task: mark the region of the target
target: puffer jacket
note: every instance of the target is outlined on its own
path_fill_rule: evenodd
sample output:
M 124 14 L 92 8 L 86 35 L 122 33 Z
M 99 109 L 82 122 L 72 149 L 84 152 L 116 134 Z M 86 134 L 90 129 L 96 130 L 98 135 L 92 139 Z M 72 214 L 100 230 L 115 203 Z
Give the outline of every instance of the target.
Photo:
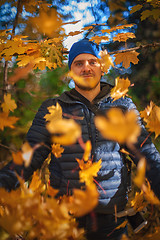
M 98 213 L 113 214 L 115 205 L 117 206 L 117 211 L 121 211 L 125 208 L 127 200 L 127 187 L 128 173 L 125 161 L 125 157 L 121 152 L 121 146 L 116 142 L 104 139 L 96 128 L 94 122 L 95 114 L 100 111 L 103 112 L 113 107 L 119 108 L 126 112 L 134 108 L 138 115 L 138 112 L 131 99 L 126 97 L 113 101 L 109 94 L 110 90 L 110 86 L 107 84 L 101 84 L 101 92 L 94 100 L 92 104 L 75 90 L 74 89 L 68 92 L 64 92 L 61 96 L 56 98 L 47 100 L 42 104 L 35 117 L 31 127 L 27 135 L 27 141 L 33 146 L 38 143 L 43 143 L 50 147 L 51 143 L 51 137 L 45 126 L 47 125 L 44 117 L 48 112 L 47 107 L 54 105 L 58 102 L 61 106 L 65 118 L 74 118 L 77 123 L 80 124 L 82 131 L 82 137 L 84 142 L 90 139 L 92 146 L 91 158 L 95 162 L 102 158 L 102 166 L 96 179 L 99 184 L 97 186 L 99 193 L 99 203 L 95 210 Z M 79 180 L 79 170 L 76 158 L 82 159 L 84 151 L 78 142 L 69 146 L 64 146 L 64 151 L 61 158 L 56 158 L 52 155 L 49 168 L 50 172 L 50 182 L 52 187 L 59 189 L 59 195 L 68 194 L 72 194 L 72 189 L 81 187 Z M 146 174 L 156 195 L 160 198 L 160 156 L 149 137 L 141 147 L 141 145 L 148 135 L 148 134 L 144 127 L 139 119 L 139 123 L 141 126 L 141 134 L 138 139 L 136 146 L 147 159 L 148 165 Z M 18 182 L 13 170 L 13 169 L 21 175 L 22 171 L 22 168 L 10 163 L 4 169 L 0 171 L 0 185 L 3 186 L 9 190 L 18 186 Z M 26 181 L 29 178 L 35 170 L 41 167 L 44 161 L 50 152 L 49 148 L 42 146 L 35 151 L 31 164 L 28 168 L 23 168 L 23 176 Z M 138 159 L 134 155 L 133 160 L 137 165 Z

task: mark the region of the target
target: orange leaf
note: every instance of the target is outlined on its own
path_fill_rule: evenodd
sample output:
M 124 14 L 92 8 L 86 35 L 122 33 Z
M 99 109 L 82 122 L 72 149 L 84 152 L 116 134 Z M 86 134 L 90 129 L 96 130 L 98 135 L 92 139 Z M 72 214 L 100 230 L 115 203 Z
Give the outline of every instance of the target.
M 62 119 L 62 109 L 59 103 L 57 101 L 56 106 L 52 105 L 53 106 L 48 107 L 49 114 L 47 114 L 43 117 L 47 120 L 45 121 L 54 121 Z
M 135 38 L 135 34 L 131 32 L 126 32 L 128 33 L 118 33 L 113 39 L 113 41 L 126 42 L 127 40 L 127 39 L 131 38 Z
M 8 111 L 12 111 L 13 112 L 17 107 L 16 102 L 15 104 L 15 100 L 11 99 L 11 94 L 7 93 L 8 94 L 4 95 L 4 101 L 1 105 L 1 106 L 3 110 L 3 112 L 8 113 L 10 112 Z
M 100 55 L 101 58 L 100 61 L 102 67 L 102 71 L 106 73 L 107 73 L 110 67 L 112 66 L 113 67 L 114 66 L 112 60 L 111 56 L 108 54 L 106 50 L 105 51 L 101 51 L 99 55 Z
M 142 5 L 138 4 L 134 6 L 133 6 L 130 11 L 130 15 L 131 14 L 141 9 L 142 7 Z
M 93 177 L 96 177 L 99 170 L 100 170 L 102 161 L 101 158 L 98 162 L 94 162 L 89 168 L 84 169 L 79 172 L 80 180 L 80 182 L 85 182 L 87 186 L 88 186 L 93 183 Z
M 22 165 L 23 163 L 22 153 L 23 152 L 19 151 L 15 153 L 13 152 L 12 151 L 13 162 L 18 165 Z
M 39 190 L 42 184 L 42 182 L 39 176 L 37 171 L 36 170 L 33 174 L 31 184 L 30 182 L 29 189 L 30 189 L 34 192 L 37 190 Z
M 28 142 L 26 142 L 22 145 L 21 150 L 22 148 L 22 159 L 23 157 L 25 167 L 28 167 L 29 166 L 32 159 L 33 153 L 34 153 L 34 149 L 30 146 Z
M 3 112 L 1 113 L 0 114 L 0 129 L 3 130 L 5 126 L 6 127 L 14 128 L 15 126 L 12 125 L 15 124 L 19 118 L 12 116 L 14 117 L 10 117 L 9 118 L 8 113 Z
M 56 9 L 52 8 L 50 8 L 48 12 L 42 11 L 41 9 L 39 16 L 40 17 L 34 17 L 32 20 L 33 24 L 39 29 L 39 31 L 51 38 L 53 37 L 55 33 L 61 26 L 62 25 L 62 21 L 60 17 L 59 17 L 57 12 Z
M 121 109 L 115 108 L 113 108 L 106 112 L 106 116 L 96 116 L 95 118 L 95 122 L 96 126 L 104 138 L 119 142 L 120 144 L 125 143 L 135 143 L 140 133 L 140 127 L 137 122 L 137 115 L 134 110 L 129 111 L 124 114 Z
M 60 158 L 61 157 L 63 152 L 64 152 L 64 148 L 60 147 L 60 144 L 52 144 L 52 152 L 55 156 L 56 158 Z
M 139 60 L 139 59 L 136 57 L 140 54 L 135 51 L 129 51 L 131 52 L 127 52 L 115 54 L 115 61 L 116 65 L 120 64 L 121 62 L 123 63 L 122 66 L 126 68 L 129 68 L 130 67 L 130 63 L 137 64 Z
M 140 189 L 142 185 L 145 181 L 146 167 L 146 160 L 145 158 L 141 158 L 138 163 L 137 170 L 137 175 L 134 180 L 135 183 Z
M 125 96 L 128 91 L 128 88 L 131 84 L 128 78 L 124 79 L 125 78 L 118 78 L 120 77 L 116 78 L 115 82 L 115 86 L 116 87 L 112 88 L 111 92 L 111 96 L 114 100 L 114 101 L 122 97 L 126 97 Z
M 49 185 L 47 188 L 47 189 L 46 193 L 52 197 L 55 197 L 59 190 L 55 189 Z
M 144 120 L 147 124 L 146 123 L 146 128 L 148 128 L 150 132 L 155 132 L 155 138 L 157 138 L 160 134 L 160 107 L 159 107 L 156 105 L 151 101 L 149 106 L 146 107 L 145 110 L 140 112 L 142 118 L 144 118 Z
M 85 151 L 83 157 L 84 161 L 88 161 L 91 151 L 92 147 L 90 140 L 88 140 L 85 144 Z
M 87 186 L 85 191 L 79 189 L 75 189 L 73 190 L 73 194 L 70 198 L 70 203 L 68 204 L 70 211 L 71 214 L 74 214 L 74 216 L 79 217 L 83 216 L 90 212 L 95 208 L 98 203 L 98 192 L 96 187 L 95 184 L 92 183 L 90 186 Z
M 13 76 L 9 77 L 9 84 L 13 84 L 20 80 L 20 79 L 24 79 L 27 78 L 27 77 L 29 73 L 32 69 L 34 65 L 34 64 L 30 62 L 31 63 L 28 63 L 25 67 L 21 68 L 17 68 L 15 71 Z
M 77 140 L 81 135 L 81 129 L 80 125 L 79 125 L 72 119 L 59 119 L 61 120 L 53 121 L 52 121 L 47 124 L 47 128 L 50 133 L 53 134 L 52 139 L 52 140 L 54 143 L 58 143 L 62 145 L 69 145 L 75 143 Z

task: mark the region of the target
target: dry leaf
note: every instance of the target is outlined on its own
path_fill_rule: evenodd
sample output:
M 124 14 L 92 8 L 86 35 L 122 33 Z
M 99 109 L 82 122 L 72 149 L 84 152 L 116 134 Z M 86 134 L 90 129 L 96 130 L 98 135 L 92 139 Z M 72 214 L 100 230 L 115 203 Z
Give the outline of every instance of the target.
M 52 152 L 56 158 L 60 158 L 61 157 L 63 152 L 64 152 L 64 148 L 60 147 L 60 144 L 52 144 Z
M 150 132 L 155 132 L 155 138 L 157 138 L 160 134 L 160 107 L 159 107 L 156 105 L 151 101 L 149 106 L 146 107 L 145 110 L 140 112 L 141 116 L 147 124 L 146 125 L 146 129 L 147 127 Z
M 13 162 L 18 165 L 23 165 L 23 162 L 22 153 L 23 152 L 19 151 L 15 153 L 13 151 L 12 154 Z
M 28 167 L 29 166 L 32 159 L 33 153 L 34 153 L 34 149 L 30 146 L 28 142 L 25 142 L 22 146 L 21 148 L 22 152 L 22 159 L 23 157 L 25 167 Z
M 12 116 L 14 117 L 10 117 L 9 118 L 8 113 L 3 112 L 1 113 L 0 114 L 0 128 L 3 132 L 5 126 L 6 127 L 14 128 L 15 126 L 12 125 L 15 124 L 19 119 L 19 118 Z
M 114 67 L 114 64 L 113 64 L 111 56 L 108 54 L 106 50 L 102 51 L 101 51 L 99 55 L 100 55 L 101 58 L 100 61 L 102 67 L 102 71 L 106 73 L 107 73 L 109 69 L 111 66 Z
M 53 121 L 54 123 L 54 121 L 62 119 L 62 109 L 59 103 L 57 101 L 56 106 L 52 105 L 53 106 L 48 107 L 49 114 L 47 114 L 43 117 L 47 120 L 45 121 L 50 121 L 48 122 Z
M 135 34 L 131 32 L 127 32 L 125 33 L 118 33 L 113 39 L 113 41 L 125 42 L 130 38 L 135 38 Z
M 20 80 L 20 79 L 24 79 L 27 78 L 27 77 L 29 73 L 33 68 L 34 64 L 31 62 L 29 63 L 24 67 L 20 68 L 18 68 L 16 69 L 13 76 L 9 77 L 9 81 L 8 79 L 9 84 L 13 84 Z
M 95 118 L 95 122 L 96 126 L 104 138 L 119 142 L 121 144 L 126 143 L 131 144 L 129 143 L 134 143 L 136 142 L 141 130 L 140 131 L 140 127 L 137 122 L 137 115 L 134 110 L 129 111 L 124 114 L 121 109 L 115 108 L 113 108 L 106 112 L 106 116 L 96 116 Z
M 74 216 L 79 217 L 83 216 L 89 213 L 95 208 L 98 203 L 98 192 L 96 187 L 94 183 L 91 184 L 87 186 L 85 191 L 77 189 L 74 189 L 73 192 L 73 196 L 70 197 L 70 203 L 68 204 L 70 211 L 71 214 L 74 214 Z
M 39 16 L 40 17 L 35 17 L 32 19 L 32 23 L 37 27 L 39 31 L 51 38 L 54 36 L 55 32 L 59 30 L 62 24 L 62 20 L 61 19 L 58 15 L 58 13 L 55 8 L 50 8 L 48 12 L 47 12 L 41 10 Z
M 130 14 L 135 13 L 133 12 L 139 11 L 142 7 L 142 5 L 138 4 L 134 6 L 133 6 L 130 11 Z
M 147 204 L 144 202 L 144 194 L 142 190 L 140 191 L 142 192 L 136 192 L 134 199 L 131 201 L 131 205 L 134 209 L 136 212 L 142 211 Z
M 128 78 L 124 79 L 125 78 L 118 78 L 120 77 L 116 78 L 115 83 L 115 87 L 111 89 L 111 96 L 114 100 L 114 101 L 122 97 L 125 97 L 126 93 L 127 95 L 128 89 L 128 88 L 131 84 Z
M 136 57 L 140 54 L 135 51 L 131 51 L 129 52 L 119 53 L 114 55 L 115 57 L 115 61 L 116 65 L 120 64 L 121 62 L 123 63 L 122 66 L 126 68 L 129 68 L 130 67 L 130 63 L 137 64 L 139 60 L 139 59 Z
M 58 143 L 62 145 L 67 145 L 74 144 L 81 135 L 81 129 L 80 125 L 79 125 L 72 119 L 59 119 L 61 120 L 54 121 L 49 122 L 46 127 L 47 127 L 48 130 L 52 135 L 53 133 L 52 140 L 54 143 Z
M 84 169 L 79 172 L 80 180 L 80 182 L 85 182 L 87 186 L 88 186 L 93 183 L 93 177 L 97 177 L 97 174 L 101 167 L 102 160 L 101 159 L 97 162 L 92 163 L 92 165 L 88 168 Z
M 91 142 L 89 139 L 85 144 L 85 151 L 83 155 L 83 157 L 84 161 L 88 161 L 89 159 L 89 155 L 90 157 L 92 147 Z
M 4 95 L 4 101 L 1 105 L 2 109 L 4 110 L 2 111 L 8 114 L 10 110 L 11 111 L 13 112 L 17 107 L 16 102 L 15 104 L 15 100 L 11 99 L 11 94 L 8 93 Z

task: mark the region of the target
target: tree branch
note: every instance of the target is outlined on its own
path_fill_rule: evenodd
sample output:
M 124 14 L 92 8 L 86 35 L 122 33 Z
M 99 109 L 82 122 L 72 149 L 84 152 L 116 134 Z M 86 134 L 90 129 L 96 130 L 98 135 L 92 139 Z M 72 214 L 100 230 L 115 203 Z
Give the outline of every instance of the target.
M 4 88 L 3 93 L 3 97 L 4 99 L 4 95 L 8 90 L 9 86 L 8 79 L 8 61 L 5 61 L 4 69 L 3 78 L 3 90 Z M 17 12 L 14 22 L 11 36 L 10 40 L 12 40 L 13 36 L 14 34 L 15 36 L 15 30 L 18 23 L 18 18 L 21 11 L 21 6 L 22 0 L 18 0 L 17 5 Z

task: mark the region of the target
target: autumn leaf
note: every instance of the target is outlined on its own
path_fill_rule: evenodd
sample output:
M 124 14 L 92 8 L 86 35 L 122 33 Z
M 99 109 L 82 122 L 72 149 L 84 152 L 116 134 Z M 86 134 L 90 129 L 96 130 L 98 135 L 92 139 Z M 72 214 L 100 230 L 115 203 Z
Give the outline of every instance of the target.
M 48 185 L 46 193 L 50 196 L 53 197 L 55 197 L 59 191 L 60 190 L 55 189 L 49 185 Z
M 95 122 L 96 126 L 104 138 L 119 142 L 121 144 L 126 143 L 130 144 L 131 143 L 135 143 L 140 133 L 140 127 L 138 124 L 137 120 L 137 116 L 134 110 L 129 111 L 124 114 L 121 109 L 115 108 L 113 108 L 106 112 L 106 116 L 96 116 L 95 118 Z
M 30 146 L 28 142 L 25 142 L 22 146 L 21 148 L 22 152 L 22 159 L 23 157 L 25 167 L 28 167 L 29 166 L 32 159 L 33 153 L 34 153 L 34 149 Z
M 149 106 L 146 107 L 145 110 L 140 112 L 141 117 L 143 118 L 146 123 L 146 129 L 147 127 L 150 132 L 155 132 L 155 138 L 157 138 L 160 134 L 160 107 L 159 107 L 156 105 L 151 101 Z
M 136 193 L 132 201 L 131 200 L 131 205 L 134 209 L 136 212 L 141 211 L 148 205 L 146 204 L 148 203 L 144 202 L 144 194 L 142 190 L 140 191 L 142 192 L 136 192 Z
M 33 192 L 37 191 L 35 192 L 40 191 L 41 192 L 45 190 L 45 187 L 43 183 L 42 185 L 42 182 L 39 176 L 38 171 L 35 171 L 33 174 L 31 184 L 30 182 L 29 189 L 33 191 Z
M 135 13 L 133 12 L 139 11 L 142 7 L 142 5 L 138 4 L 134 6 L 133 6 L 130 11 L 130 14 Z
M 131 28 L 134 24 L 124 24 L 126 25 L 121 25 L 113 27 L 109 29 L 102 29 L 101 32 L 104 33 L 109 33 L 119 30 L 127 28 Z
M 90 40 L 90 41 L 94 41 L 96 44 L 100 44 L 102 40 L 103 41 L 104 40 L 105 41 L 109 41 L 109 37 L 105 36 L 93 36 L 95 37 L 91 37 Z
M 60 147 L 60 144 L 52 144 L 52 152 L 56 158 L 60 158 L 61 157 L 63 152 L 64 152 L 64 148 Z
M 12 116 L 8 116 L 8 113 L 4 112 L 0 113 L 0 128 L 3 132 L 5 126 L 6 127 L 14 128 L 16 127 L 12 124 L 15 124 L 19 119 L 19 118 Z
M 49 114 L 47 114 L 43 117 L 47 120 L 45 121 L 54 121 L 62 119 L 62 109 L 59 103 L 57 101 L 56 106 L 52 105 L 53 106 L 48 107 Z
M 121 64 L 119 63 L 123 63 L 122 66 L 126 68 L 129 68 L 130 67 L 130 63 L 137 64 L 139 60 L 139 59 L 136 57 L 140 54 L 135 51 L 132 51 L 128 52 L 118 53 L 114 55 L 115 57 L 115 61 L 116 65 Z
M 151 187 L 149 181 L 147 181 L 147 185 L 143 184 L 142 187 L 142 188 L 144 195 L 145 199 L 151 204 L 158 205 L 160 205 L 160 200 L 159 200 L 151 189 Z
M 146 167 L 146 160 L 145 158 L 141 158 L 138 163 L 137 170 L 137 175 L 134 180 L 135 183 L 140 189 L 142 185 L 145 181 Z
M 97 175 L 97 174 L 101 167 L 102 160 L 101 159 L 97 162 L 95 162 L 88 168 L 84 169 L 79 172 L 80 180 L 80 182 L 86 182 L 84 183 L 88 186 L 93 183 L 93 178 L 98 176 Z
M 68 36 L 74 36 L 82 33 L 82 31 L 75 31 L 74 32 L 70 32 L 69 31 Z
M 22 153 L 23 152 L 19 151 L 15 153 L 13 151 L 12 154 L 13 162 L 18 165 L 23 165 L 23 162 Z
M 102 51 L 101 51 L 99 55 L 100 55 L 101 59 L 100 57 L 100 62 L 102 67 L 102 71 L 106 73 L 107 73 L 109 69 L 111 66 L 114 67 L 114 64 L 113 64 L 111 56 L 108 54 L 106 50 Z
M 114 229 L 117 229 L 123 228 L 127 225 L 128 221 L 126 220 L 124 221 L 119 225 Z
M 4 101 L 1 105 L 2 109 L 4 110 L 2 111 L 8 114 L 10 110 L 11 111 L 13 112 L 17 107 L 16 102 L 15 104 L 15 100 L 11 99 L 11 94 L 8 93 L 4 95 Z
M 131 84 L 128 78 L 124 79 L 125 78 L 118 78 L 120 77 L 116 78 L 115 83 L 115 87 L 111 89 L 111 96 L 114 100 L 114 101 L 122 97 L 124 98 L 128 91 L 128 88 Z
M 113 41 L 126 42 L 127 40 L 127 39 L 131 38 L 135 38 L 135 34 L 131 32 L 128 32 L 124 33 L 118 33 L 114 38 L 113 36 Z
M 157 20 L 160 18 L 160 11 L 157 7 L 157 9 L 150 10 L 146 10 L 141 13 L 141 21 L 142 21 L 151 16 L 153 16 L 154 19 Z
M 61 25 L 62 25 L 62 21 L 60 17 L 59 17 L 57 12 L 56 9 L 52 8 L 47 12 L 43 11 L 40 11 L 40 13 L 38 17 L 35 17 L 31 20 L 35 27 L 38 28 L 39 31 L 51 38 L 52 38 L 57 30 L 60 29 Z
M 48 130 L 52 135 L 52 139 L 53 143 L 57 143 L 63 145 L 69 145 L 74 144 L 81 135 L 81 127 L 72 119 L 59 119 L 61 120 L 54 121 L 50 121 L 46 126 Z
M 84 161 L 88 161 L 89 157 L 91 153 L 92 146 L 90 140 L 88 140 L 85 144 L 85 153 L 84 151 L 83 157 Z
M 20 68 L 18 68 L 14 71 L 14 75 L 10 77 L 9 78 L 8 80 L 9 84 L 13 84 L 20 80 L 20 79 L 24 79 L 27 78 L 27 77 L 29 73 L 33 68 L 34 64 L 31 62 L 29 63 L 24 67 Z
M 95 208 L 98 203 L 98 192 L 96 187 L 93 183 L 87 186 L 85 191 L 79 189 L 75 189 L 73 190 L 73 194 L 70 198 L 70 202 L 68 205 L 71 214 L 74 214 L 75 217 L 80 217 L 85 215 L 89 213 Z

